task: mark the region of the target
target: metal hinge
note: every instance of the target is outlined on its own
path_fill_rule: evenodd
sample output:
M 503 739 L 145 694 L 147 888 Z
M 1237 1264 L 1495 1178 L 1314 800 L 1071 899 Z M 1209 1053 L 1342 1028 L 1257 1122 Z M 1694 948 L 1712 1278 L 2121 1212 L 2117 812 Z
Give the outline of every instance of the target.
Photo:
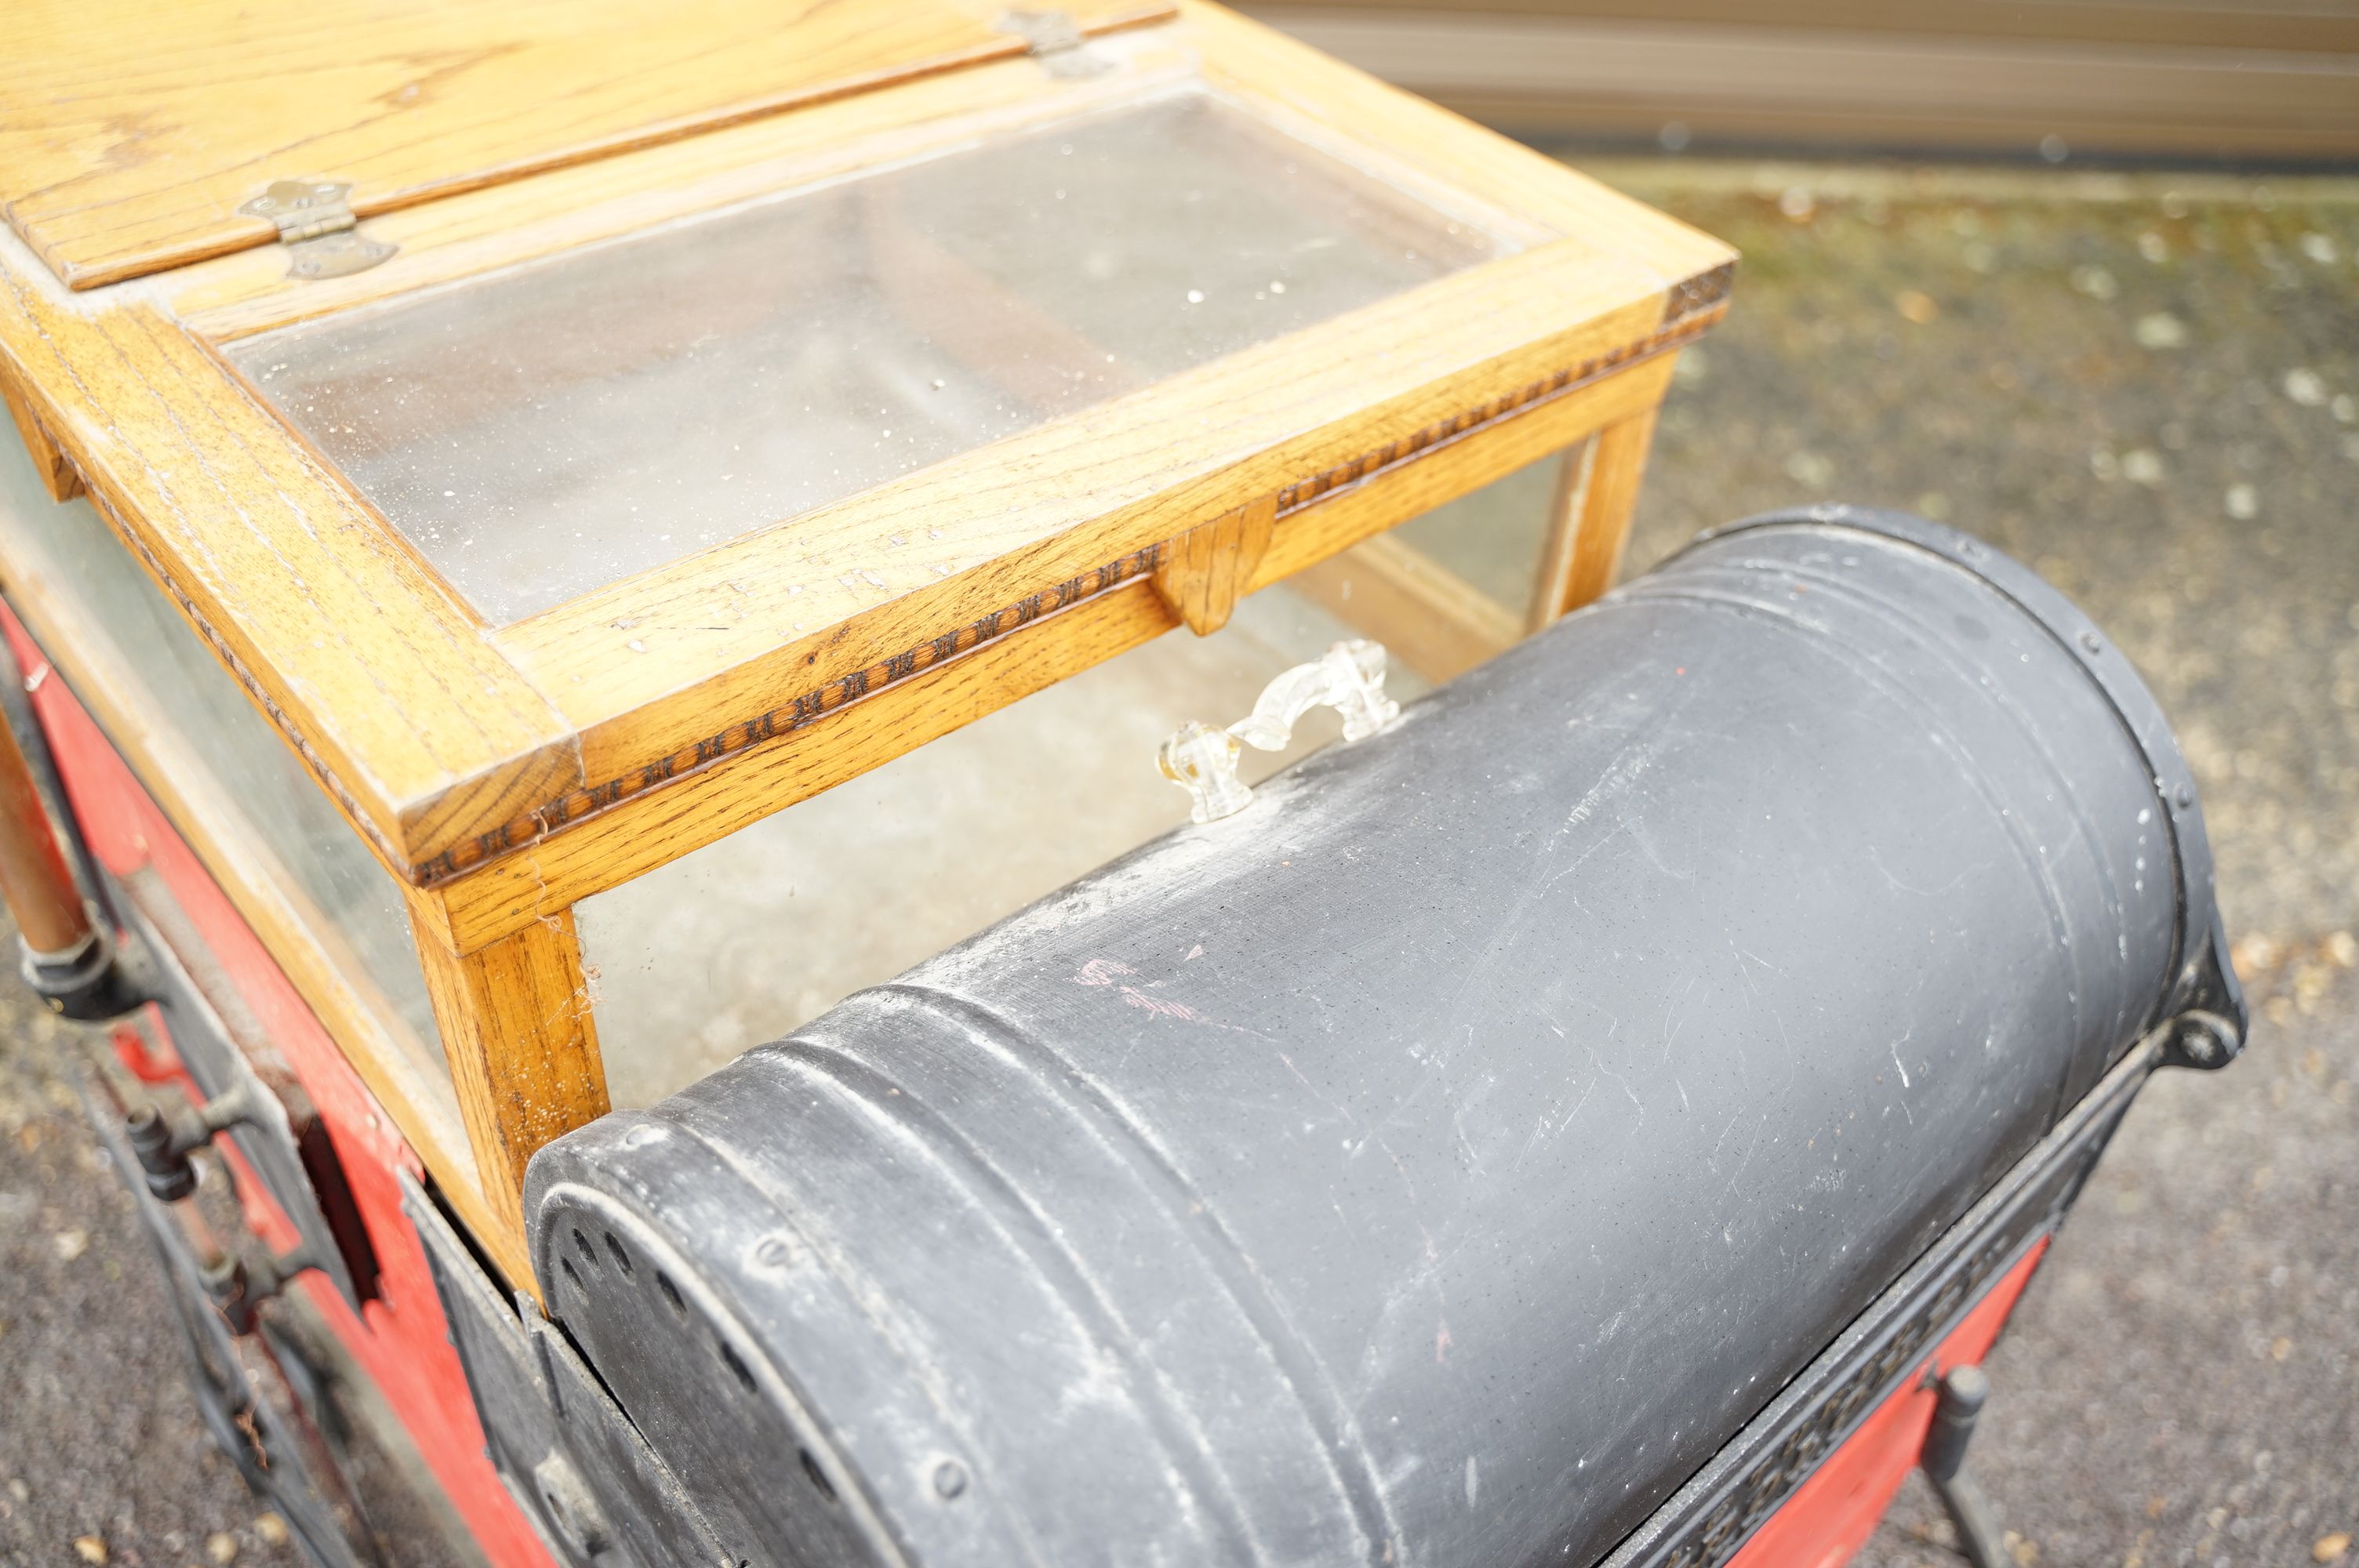
M 240 207 L 240 213 L 267 220 L 277 227 L 280 243 L 288 248 L 288 277 L 313 280 L 344 276 L 377 265 L 397 253 L 398 246 L 361 233 L 348 200 L 349 183 L 303 180 L 273 181 L 265 193 Z
M 1004 14 L 998 25 L 1000 29 L 1024 38 L 1030 53 L 1053 75 L 1065 78 L 1080 78 L 1096 75 L 1112 69 L 1114 63 L 1088 47 L 1087 38 L 1071 13 L 1060 9 L 1037 10 L 1016 9 Z

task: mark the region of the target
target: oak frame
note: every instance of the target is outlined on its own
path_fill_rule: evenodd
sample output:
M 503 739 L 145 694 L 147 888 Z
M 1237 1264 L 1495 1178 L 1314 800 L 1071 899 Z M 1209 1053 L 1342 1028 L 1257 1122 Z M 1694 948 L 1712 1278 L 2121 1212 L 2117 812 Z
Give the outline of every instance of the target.
M 0 390 L 58 488 L 79 484 L 285 737 L 407 894 L 473 1157 L 413 1107 L 387 1106 L 519 1284 L 523 1163 L 540 1144 L 606 1109 L 604 1081 L 571 922 L 571 905 L 1183 622 L 1210 631 L 1241 594 L 1298 573 L 1551 451 L 1573 451 L 1533 626 L 1610 585 L 1671 358 L 1722 315 L 1733 253 L 1707 237 L 1208 4 L 1184 0 L 1178 19 L 1097 40 L 1115 70 L 1062 82 L 1023 59 L 979 65 L 395 212 L 370 224 L 404 249 L 377 272 L 294 287 L 270 250 L 223 256 L 143 285 L 69 295 L 12 236 L 0 235 Z M 486 625 L 333 470 L 248 392 L 214 345 L 281 324 L 675 220 L 989 131 L 1038 123 L 1191 81 L 1528 248 L 603 589 L 508 626 Z M 884 545 L 917 514 L 942 521 L 942 550 L 897 561 Z M 1404 546 L 1378 540 L 1403 605 L 1434 605 Z M 755 616 L 716 634 L 709 607 L 725 584 Z M 336 1037 L 367 1073 L 368 1030 L 339 1014 Z M 837 581 L 839 565 L 889 572 L 883 596 Z M 1473 637 L 1506 640 L 1516 619 L 1472 613 Z M 779 638 L 789 583 L 809 634 Z M 236 848 L 223 838 L 206 858 L 226 882 Z
M 1028 39 L 989 7 L 942 0 L 872 0 L 857 9 L 814 1 L 755 8 L 690 0 L 658 8 L 620 0 L 522 0 L 499 7 L 322 7 L 310 0 L 189 0 L 161 8 L 139 0 L 94 0 L 12 18 L 11 53 L 0 59 L 0 153 L 9 222 L 69 284 L 84 289 L 274 242 L 275 225 L 242 204 L 260 188 L 253 174 L 297 146 L 316 166 L 272 171 L 301 179 L 333 171 L 364 219 L 453 194 L 1027 50 Z M 1169 17 L 1169 0 L 1070 0 L 1066 13 L 1084 35 Z
M 406 1022 L 346 947 L 333 924 L 255 835 L 248 818 L 224 797 L 209 770 L 192 759 L 174 725 L 153 711 L 154 695 L 106 639 L 89 634 L 86 609 L 58 585 L 38 550 L 0 524 L 0 593 L 73 695 L 109 739 L 151 799 L 199 859 L 394 1121 L 426 1169 L 505 1271 L 519 1279 L 528 1272 L 519 1232 L 505 1223 L 480 1180 L 466 1126 L 449 1088 L 420 1075 Z M 46 673 L 37 666 L 27 678 L 37 683 Z
M 486 625 L 329 466 L 241 387 L 211 342 L 303 311 L 419 286 L 652 222 L 647 191 L 669 188 L 672 202 L 744 200 L 747 177 L 681 191 L 669 177 L 725 156 L 706 140 L 761 144 L 806 179 L 846 125 L 885 139 L 853 146 L 867 160 L 974 133 L 976 116 L 1058 117 L 1125 91 L 1103 80 L 1071 95 L 1028 60 L 991 64 L 547 176 L 568 189 L 484 191 L 428 208 L 394 264 L 311 296 L 256 285 L 251 254 L 189 269 L 163 289 L 66 297 L 12 241 L 0 253 L 0 346 L 36 426 L 49 436 L 281 727 L 397 878 L 429 890 L 793 728 L 803 728 L 875 684 L 990 639 L 976 627 L 1086 573 L 1150 571 L 1147 554 L 1262 495 L 1287 513 L 1391 451 L 1499 416 L 1499 387 L 1542 393 L 1689 325 L 1725 285 L 1726 249 L 1573 175 L 1209 6 L 1189 5 L 1179 21 L 1111 38 L 1138 68 L 1126 91 L 1171 80 L 1175 55 L 1195 54 L 1201 82 L 1449 210 L 1477 203 L 1489 227 L 1566 234 L 1012 438 L 500 627 Z M 913 514 L 941 522 L 941 546 L 893 554 Z M 624 190 L 600 208 L 574 200 L 595 169 Z M 497 229 L 484 204 L 514 216 L 529 190 L 545 221 Z

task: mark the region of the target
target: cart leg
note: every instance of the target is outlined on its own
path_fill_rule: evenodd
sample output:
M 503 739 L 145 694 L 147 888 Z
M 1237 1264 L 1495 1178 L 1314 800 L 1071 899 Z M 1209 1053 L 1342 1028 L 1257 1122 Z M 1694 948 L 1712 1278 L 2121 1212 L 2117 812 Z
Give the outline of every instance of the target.
M 1602 428 L 1565 456 L 1552 523 L 1528 614 L 1527 631 L 1536 631 L 1553 620 L 1596 599 L 1611 588 L 1619 568 L 1657 419 L 1657 409 L 1652 406 Z
M 604 1114 L 610 1107 L 593 1017 L 570 907 L 473 952 L 458 955 L 444 939 L 431 892 L 410 892 L 413 932 L 485 1201 L 501 1233 L 484 1240 L 516 1285 L 532 1287 L 530 1273 L 515 1273 L 525 1254 L 522 1193 L 527 1162 L 542 1145 Z
M 1919 1463 L 1942 1502 L 1958 1534 L 1961 1552 L 1977 1568 L 2011 1568 L 2011 1561 L 2005 1552 L 1995 1509 L 1972 1474 L 1965 1467 L 1965 1450 L 1988 1392 L 1987 1378 L 1977 1366 L 1957 1366 L 1941 1379 L 1935 1416 Z

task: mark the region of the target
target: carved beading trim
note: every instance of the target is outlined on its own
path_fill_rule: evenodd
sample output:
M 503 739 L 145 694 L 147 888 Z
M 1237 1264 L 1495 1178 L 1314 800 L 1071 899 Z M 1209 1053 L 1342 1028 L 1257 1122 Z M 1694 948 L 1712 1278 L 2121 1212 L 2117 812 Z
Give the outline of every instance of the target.
M 917 646 L 891 654 L 611 780 L 580 788 L 412 867 L 412 881 L 423 888 L 449 882 L 503 855 L 524 849 L 621 803 L 836 713 L 851 703 L 1011 634 L 1039 620 L 1152 573 L 1169 546 L 1160 542 L 1081 574 Z M 1711 324 L 1700 310 L 1691 310 L 1650 337 L 1563 370 L 1280 488 L 1276 514 L 1278 521 L 1345 490 L 1375 479 L 1396 467 L 1687 342 Z

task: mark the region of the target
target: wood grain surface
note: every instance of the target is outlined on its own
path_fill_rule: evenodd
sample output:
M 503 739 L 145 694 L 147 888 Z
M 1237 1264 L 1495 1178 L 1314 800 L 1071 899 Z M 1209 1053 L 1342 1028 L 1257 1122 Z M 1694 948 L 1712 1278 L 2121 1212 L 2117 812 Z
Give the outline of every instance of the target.
M 29 396 L 16 376 L 0 361 L 0 402 L 5 402 L 11 421 L 32 460 L 44 489 L 52 501 L 61 502 L 82 493 L 80 474 L 36 415 Z
M 605 1113 L 609 1106 L 588 988 L 582 973 L 571 912 L 567 910 L 530 923 L 503 940 L 468 956 L 454 955 L 436 937 L 436 919 L 429 914 L 414 917 L 422 963 L 491 1220 L 522 1255 L 524 1174 L 531 1155 L 549 1141 Z
M 1025 41 L 996 26 L 1000 6 L 948 0 L 793 0 L 760 6 L 726 0 L 508 0 L 495 5 L 462 0 L 13 0 L 0 58 L 0 192 L 10 223 L 71 287 L 87 287 L 272 241 L 275 228 L 238 209 L 278 178 L 349 181 L 353 208 L 363 216 L 910 77 L 1026 50 Z M 1090 30 L 1169 14 L 1158 0 L 1067 0 L 1064 7 Z
M 1444 682 L 1506 649 L 1523 633 L 1519 618 L 1429 556 L 1388 535 L 1380 535 L 1310 568 L 1291 580 L 1299 591 L 1369 637 L 1430 682 Z
M 1162 568 L 1167 588 L 1262 579 L 1243 561 L 1187 567 L 1172 542 L 1247 507 L 1287 520 L 1326 494 L 1635 363 L 1708 326 L 1726 291 L 1727 248 L 1548 161 L 1208 5 L 1188 4 L 1181 21 L 1126 37 L 1108 51 L 1166 83 L 1178 56 L 1256 114 L 1436 206 L 1538 243 L 1310 330 L 1213 362 L 495 631 L 484 627 L 383 519 L 261 404 L 215 354 L 143 293 L 67 297 L 14 242 L 0 236 L 0 373 L 28 430 L 53 444 L 56 471 L 76 475 L 393 871 L 413 886 L 444 885 L 651 790 L 736 760 L 923 667 L 1028 627 L 1098 589 Z M 622 206 L 572 229 L 549 202 L 528 202 L 527 247 L 573 242 L 659 216 L 660 174 L 696 172 L 689 202 L 746 195 L 745 156 L 770 179 L 809 179 L 834 145 L 786 117 L 709 139 L 743 138 L 730 156 L 688 142 L 539 177 L 582 195 L 611 172 Z M 810 109 L 873 136 L 931 136 L 996 115 L 1037 116 L 1047 72 L 1018 60 Z M 433 229 L 406 287 L 512 255 L 492 212 L 472 210 Z M 289 308 L 233 257 L 212 267 L 209 308 Z M 1292 571 L 1317 529 L 1279 526 L 1269 547 Z M 419 210 L 419 220 L 481 203 L 486 193 Z
M 175 315 L 201 335 L 219 341 L 233 339 L 806 187 L 859 171 L 1020 132 L 1043 122 L 1089 113 L 1198 76 L 1198 58 L 1166 27 L 1116 32 L 1089 46 L 1106 70 L 1089 77 L 1058 77 L 1029 58 L 995 60 L 898 83 L 890 92 L 858 93 L 397 210 L 372 219 L 366 232 L 400 248 L 390 260 L 366 271 L 332 279 L 292 278 L 284 257 L 267 247 L 237 252 L 176 269 L 155 281 Z
M 1600 429 L 1568 473 L 1545 550 L 1541 577 L 1527 620 L 1533 629 L 1595 600 L 1612 587 L 1620 568 L 1656 424 L 1657 409 L 1651 407 Z
M 1198 635 L 1207 635 L 1223 627 L 1270 546 L 1277 497 L 1273 493 L 1183 534 L 1160 548 L 1152 578 L 1157 592 L 1172 613 Z
M 40 400 L 36 416 L 67 453 L 101 510 L 297 750 L 371 846 L 402 879 L 436 843 L 470 842 L 486 808 L 507 816 L 579 781 L 577 754 L 565 721 L 540 692 L 481 637 L 480 628 L 391 530 L 243 389 L 206 347 L 144 301 L 87 309 L 9 263 L 13 243 L 0 236 L 0 351 L 17 384 Z
M 847 780 L 1180 624 L 1149 581 L 1151 553 L 1071 580 L 1030 605 L 1027 618 L 940 659 L 886 664 L 866 673 L 857 697 L 832 691 L 832 705 L 806 726 L 781 721 L 723 764 L 689 762 L 663 787 L 619 796 L 565 831 L 547 835 L 416 901 L 442 923 L 441 939 L 461 952 L 473 949 Z M 1377 461 L 1379 452 L 1280 515 L 1249 590 L 1265 587 L 1659 403 L 1668 384 L 1672 356 L 1659 352 L 1629 360 L 1512 406 L 1510 412 Z

